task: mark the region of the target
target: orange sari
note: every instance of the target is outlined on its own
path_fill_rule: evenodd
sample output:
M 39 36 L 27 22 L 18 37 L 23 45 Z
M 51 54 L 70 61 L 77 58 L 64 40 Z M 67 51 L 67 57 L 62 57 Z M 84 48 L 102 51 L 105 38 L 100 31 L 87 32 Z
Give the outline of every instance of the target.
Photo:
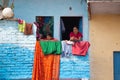
M 60 59 L 60 55 L 51 54 L 49 55 L 44 55 L 41 48 L 39 41 L 36 41 L 35 51 L 34 58 L 34 62 L 32 76 L 32 80 L 59 80 L 59 71 Z

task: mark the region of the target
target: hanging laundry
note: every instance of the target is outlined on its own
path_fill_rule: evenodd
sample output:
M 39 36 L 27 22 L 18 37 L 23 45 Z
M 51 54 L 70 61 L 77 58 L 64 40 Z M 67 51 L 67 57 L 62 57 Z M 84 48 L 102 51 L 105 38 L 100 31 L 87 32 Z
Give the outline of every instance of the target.
M 32 27 L 33 34 L 36 38 L 37 37 L 36 33 L 37 35 L 37 28 L 36 24 L 33 23 L 33 29 Z
M 40 41 L 40 44 L 42 48 L 44 54 L 47 55 L 52 53 L 53 54 L 61 54 L 61 42 L 59 41 Z
M 21 24 L 23 24 L 23 20 L 22 19 L 18 19 L 18 23 Z
M 24 32 L 24 31 L 26 24 L 25 20 L 22 21 L 21 19 L 20 23 L 18 20 L 18 28 L 20 32 Z
M 36 33 L 36 39 L 39 40 L 41 39 L 41 36 L 39 30 L 40 32 L 41 26 L 36 22 L 33 23 L 35 24 L 37 28 Z
M 39 41 L 36 41 L 35 51 L 34 58 L 34 62 L 32 74 L 32 80 L 59 80 L 59 73 L 60 59 L 60 55 L 53 55 L 55 54 L 45 55 L 43 54 L 42 49 L 39 43 Z
M 75 42 L 73 46 L 72 44 L 72 54 L 74 55 L 85 56 L 89 48 L 90 44 L 88 41 L 82 41 L 78 42 Z
M 72 52 L 72 44 L 66 43 L 69 41 L 61 41 L 62 47 L 62 57 L 66 57 L 70 56 L 70 55 Z
M 25 29 L 24 30 L 24 34 L 27 35 L 32 35 L 33 33 L 32 28 L 32 24 L 30 23 L 26 23 Z

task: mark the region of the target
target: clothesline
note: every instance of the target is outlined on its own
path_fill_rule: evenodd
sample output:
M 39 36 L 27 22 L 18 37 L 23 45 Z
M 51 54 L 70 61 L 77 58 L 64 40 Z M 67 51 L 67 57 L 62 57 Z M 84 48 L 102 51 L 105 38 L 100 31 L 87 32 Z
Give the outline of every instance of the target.
M 41 46 L 42 50 L 45 55 L 54 54 L 61 54 L 62 52 L 62 55 L 70 55 L 73 54 L 71 55 L 81 56 L 85 56 L 86 55 L 90 45 L 91 44 L 87 41 L 80 41 L 76 42 L 68 41 L 51 41 L 47 40 L 49 41 L 40 41 L 40 44 L 39 45 Z

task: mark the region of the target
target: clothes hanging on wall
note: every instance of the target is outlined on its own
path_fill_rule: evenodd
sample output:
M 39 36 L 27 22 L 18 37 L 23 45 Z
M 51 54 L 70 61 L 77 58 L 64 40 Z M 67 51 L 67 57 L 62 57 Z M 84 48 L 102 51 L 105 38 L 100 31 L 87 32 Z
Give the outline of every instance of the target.
M 60 55 L 51 54 L 47 55 L 44 55 L 44 54 L 40 45 L 39 41 L 36 41 L 35 49 L 34 60 L 33 71 L 32 76 L 32 80 L 59 80 L 59 73 L 60 59 Z
M 73 46 L 72 44 L 72 54 L 75 55 L 81 56 L 85 56 L 89 48 L 90 44 L 88 41 L 81 41 L 79 42 L 75 42 Z
M 61 42 L 59 41 L 40 41 L 40 43 L 42 50 L 45 55 L 52 54 L 61 54 Z
M 33 28 L 32 29 L 34 37 L 35 36 L 37 36 L 37 28 L 36 24 L 33 23 Z
M 72 54 L 72 45 L 67 43 L 67 41 L 61 41 L 62 47 L 62 57 L 66 57 L 71 55 L 69 54 Z
M 40 32 L 39 32 L 42 26 L 41 26 L 36 22 L 34 22 L 35 25 L 37 29 L 36 30 L 36 39 L 38 40 L 42 39 L 41 38 Z
M 24 32 L 24 31 L 26 24 L 25 20 L 18 20 L 18 28 L 20 32 Z
M 36 37 L 37 31 L 37 27 L 35 23 L 28 23 L 24 20 L 20 19 L 18 19 L 18 30 L 26 35 L 30 35 L 34 34 Z
M 33 25 L 30 23 L 26 23 L 24 30 L 24 34 L 27 35 L 32 35 L 33 33 L 33 28 L 32 30 Z

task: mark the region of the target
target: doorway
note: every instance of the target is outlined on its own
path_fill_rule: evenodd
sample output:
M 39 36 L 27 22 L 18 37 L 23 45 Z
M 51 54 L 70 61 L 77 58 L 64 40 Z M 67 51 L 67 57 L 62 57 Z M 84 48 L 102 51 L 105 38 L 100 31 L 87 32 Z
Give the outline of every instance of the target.
M 60 17 L 60 21 L 61 31 L 61 40 L 69 40 L 69 36 L 70 32 L 74 31 L 73 30 L 73 27 L 76 26 L 78 27 L 80 32 L 82 33 L 83 26 L 82 22 L 83 24 L 82 19 L 82 17 L 78 16 L 74 16 L 70 17 L 72 16 L 66 16 L 68 17 L 64 16 L 62 17 Z
M 113 60 L 114 64 L 113 62 L 114 66 L 114 80 L 120 80 L 120 51 L 114 51 L 114 55 L 112 56 L 114 56 L 113 58 L 114 62 Z

